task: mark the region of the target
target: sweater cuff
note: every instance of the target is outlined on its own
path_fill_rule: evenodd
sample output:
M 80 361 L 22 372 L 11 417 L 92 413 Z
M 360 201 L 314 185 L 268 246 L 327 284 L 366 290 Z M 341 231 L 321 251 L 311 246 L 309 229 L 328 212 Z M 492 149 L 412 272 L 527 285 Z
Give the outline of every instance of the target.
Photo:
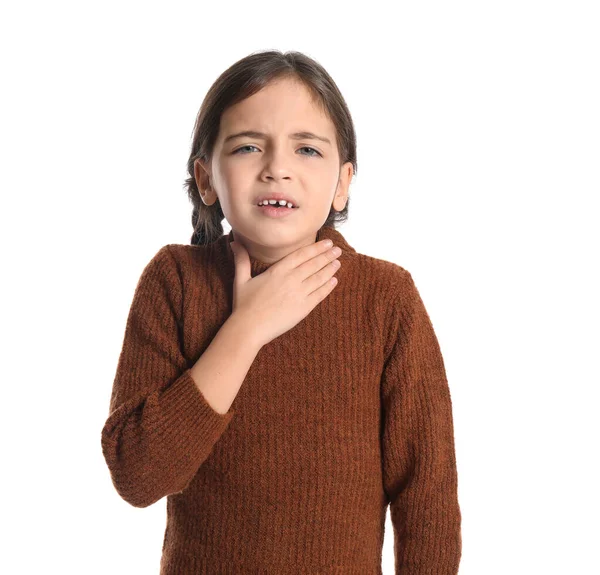
M 164 391 L 163 402 L 166 411 L 164 420 L 169 422 L 174 426 L 169 436 L 176 438 L 190 446 L 195 442 L 201 450 L 208 444 L 216 442 L 228 425 L 236 411 L 231 409 L 223 414 L 216 411 L 208 402 L 196 384 L 191 375 L 190 369 L 186 369 L 181 375 L 176 382 Z

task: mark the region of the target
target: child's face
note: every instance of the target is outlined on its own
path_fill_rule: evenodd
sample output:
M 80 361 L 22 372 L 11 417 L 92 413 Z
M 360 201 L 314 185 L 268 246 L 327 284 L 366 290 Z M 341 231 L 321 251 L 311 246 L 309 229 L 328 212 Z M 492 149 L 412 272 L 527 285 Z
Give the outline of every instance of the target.
M 349 185 L 353 172 L 351 161 L 340 167 L 334 124 L 310 99 L 310 92 L 299 82 L 286 79 L 273 82 L 257 93 L 226 110 L 221 117 L 219 134 L 209 165 L 197 160 L 196 179 L 202 178 L 202 189 L 207 189 L 209 176 L 211 192 L 205 199 L 208 205 L 218 196 L 224 215 L 234 231 L 235 239 L 243 243 L 250 253 L 264 261 L 276 261 L 288 253 L 315 241 L 316 233 L 325 221 L 332 206 L 339 211 L 345 206 Z M 267 216 L 257 205 L 259 197 L 270 192 L 278 192 L 292 196 L 299 207 L 284 217 L 276 218 Z M 328 139 L 330 143 L 307 137 L 295 139 L 288 136 L 296 132 L 309 132 Z M 265 137 L 243 136 L 225 141 L 228 136 L 246 130 L 265 133 Z

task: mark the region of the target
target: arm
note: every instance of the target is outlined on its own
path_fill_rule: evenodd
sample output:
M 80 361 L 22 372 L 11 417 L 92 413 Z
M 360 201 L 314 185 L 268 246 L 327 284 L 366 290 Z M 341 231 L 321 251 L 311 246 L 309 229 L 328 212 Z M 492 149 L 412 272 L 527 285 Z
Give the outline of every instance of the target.
M 182 290 L 180 276 L 168 246 L 164 246 L 146 266 L 137 285 L 127 321 L 123 344 L 113 385 L 109 413 L 101 434 L 102 449 L 114 486 L 121 497 L 135 507 L 147 507 L 167 495 L 183 491 L 191 481 L 234 415 L 234 411 L 220 413 L 224 405 L 234 401 L 230 394 L 219 400 L 220 388 L 231 374 L 243 379 L 253 360 L 250 345 L 245 352 L 233 356 L 241 358 L 239 362 L 231 362 L 231 349 L 225 350 L 228 343 L 240 344 L 230 324 L 213 342 L 193 367 L 189 367 L 180 347 L 179 334 L 182 309 Z M 218 411 L 212 404 L 220 405 Z
M 191 368 L 190 373 L 202 394 L 211 405 L 215 411 L 223 414 L 227 413 L 237 394 L 249 370 L 262 346 L 253 337 L 253 329 L 233 313 L 223 324 L 205 351 Z
M 457 477 L 451 400 L 442 355 L 431 321 L 409 272 L 403 269 L 403 276 L 393 311 L 396 336 L 385 365 L 381 385 L 382 411 L 382 457 L 384 488 L 390 503 L 390 511 L 394 532 L 395 571 L 397 575 L 457 575 L 461 555 L 461 513 L 457 496 Z

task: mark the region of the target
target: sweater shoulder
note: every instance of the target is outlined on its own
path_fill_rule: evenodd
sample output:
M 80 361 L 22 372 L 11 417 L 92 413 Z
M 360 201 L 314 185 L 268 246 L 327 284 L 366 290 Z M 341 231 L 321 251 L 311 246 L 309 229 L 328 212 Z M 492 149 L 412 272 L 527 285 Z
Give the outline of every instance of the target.
M 354 256 L 358 273 L 375 281 L 377 287 L 384 292 L 388 299 L 392 299 L 406 289 L 412 281 L 412 277 L 409 271 L 404 267 L 397 263 L 372 256 L 356 252 Z
M 355 265 L 357 276 L 361 278 L 360 283 L 364 288 L 367 307 L 372 313 L 372 317 L 376 317 L 380 326 L 382 339 L 384 343 L 384 356 L 387 358 L 397 337 L 400 326 L 400 319 L 404 314 L 404 310 L 414 294 L 414 284 L 411 274 L 408 269 L 397 263 L 357 252 L 354 256 Z
M 208 286 L 208 290 L 218 275 L 216 263 L 218 259 L 215 246 L 211 244 L 207 245 L 202 245 L 180 244 L 172 243 L 164 246 L 161 251 L 163 250 L 168 253 L 174 268 L 177 272 L 178 277 L 184 293 L 188 291 L 192 285 L 197 287 Z
M 182 276 L 190 267 L 195 266 L 206 258 L 208 247 L 203 245 L 196 245 L 171 243 L 162 247 L 159 253 L 163 251 L 169 254 L 169 256 L 175 263 Z

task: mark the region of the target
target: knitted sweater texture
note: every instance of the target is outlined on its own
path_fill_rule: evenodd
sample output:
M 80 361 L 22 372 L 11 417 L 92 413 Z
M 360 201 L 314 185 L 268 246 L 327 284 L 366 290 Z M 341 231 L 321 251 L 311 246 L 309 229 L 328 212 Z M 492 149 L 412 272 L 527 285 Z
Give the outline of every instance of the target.
M 166 497 L 167 517 L 160 567 L 160 575 L 318 574 L 361 575 L 381 574 L 385 513 L 389 504 L 393 530 L 396 575 L 457 575 L 461 554 L 461 512 L 459 508 L 451 398 L 440 348 L 429 316 L 409 271 L 396 264 L 356 252 L 336 228 L 322 227 L 315 241 L 328 237 L 343 250 L 334 290 L 294 327 L 261 348 L 228 412 L 223 415 L 210 407 L 189 372 L 231 313 L 235 270 L 230 233 L 206 246 L 165 244 L 144 268 L 134 293 L 113 385 L 108 417 L 101 432 L 101 446 L 113 484 L 120 497 L 133 506 L 144 508 Z M 268 270 L 271 265 L 250 257 L 253 277 Z

